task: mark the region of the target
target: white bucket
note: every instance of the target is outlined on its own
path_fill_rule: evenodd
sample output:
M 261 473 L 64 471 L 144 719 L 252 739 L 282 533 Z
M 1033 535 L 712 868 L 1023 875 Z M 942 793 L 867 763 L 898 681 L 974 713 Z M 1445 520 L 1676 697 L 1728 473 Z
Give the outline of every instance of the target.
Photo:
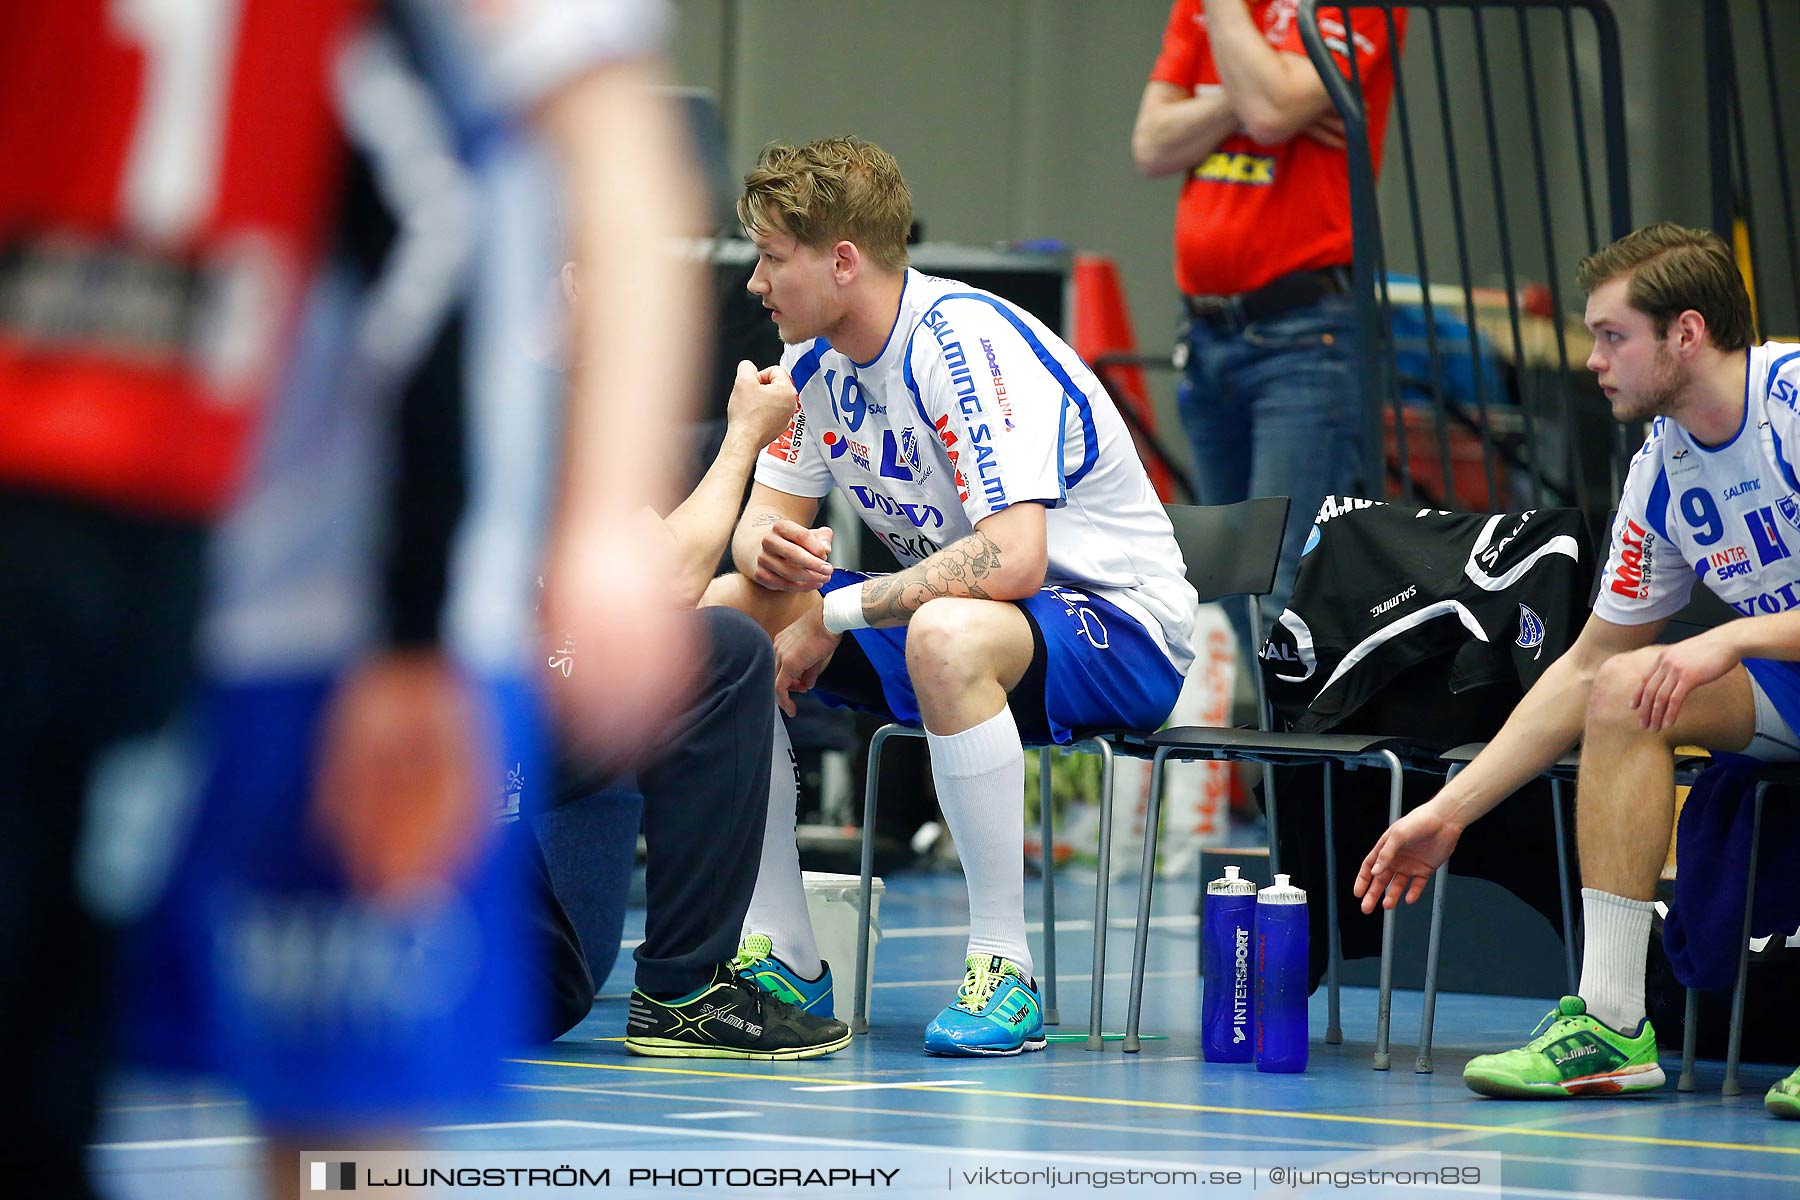
M 837 1019 L 849 1023 L 856 1010 L 856 961 L 860 900 L 860 877 L 856 875 L 803 871 L 803 881 L 809 915 L 821 958 L 830 965 L 834 978 L 833 1014 Z M 874 979 L 877 946 L 880 939 L 879 910 L 885 884 L 879 877 L 871 880 L 870 982 Z

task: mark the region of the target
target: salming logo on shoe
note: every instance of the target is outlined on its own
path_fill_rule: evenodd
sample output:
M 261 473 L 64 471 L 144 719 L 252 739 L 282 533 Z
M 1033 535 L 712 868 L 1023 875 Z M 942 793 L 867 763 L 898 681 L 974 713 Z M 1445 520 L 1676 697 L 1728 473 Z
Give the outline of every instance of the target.
M 1594 1055 L 1600 1052 L 1601 1048 L 1598 1044 L 1589 1043 L 1565 1054 L 1552 1054 L 1553 1062 L 1558 1066 L 1562 1066 L 1574 1060 Z
M 702 1008 L 703 1013 L 702 1020 L 710 1018 L 727 1024 L 753 1038 L 761 1036 L 763 1029 L 761 1025 L 751 1022 L 747 1022 L 729 1010 L 717 1007 L 706 1003 Z

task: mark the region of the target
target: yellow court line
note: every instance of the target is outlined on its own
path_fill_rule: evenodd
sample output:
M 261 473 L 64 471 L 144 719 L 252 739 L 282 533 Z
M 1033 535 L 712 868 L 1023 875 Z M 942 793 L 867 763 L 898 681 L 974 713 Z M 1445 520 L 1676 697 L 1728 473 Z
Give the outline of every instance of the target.
M 1709 1149 L 1800 1156 L 1800 1146 L 1777 1146 L 1546 1129 L 1295 1111 L 1230 1107 L 1147 1100 L 981 1089 L 977 1091 L 959 1091 L 955 1095 L 991 1097 L 1208 1114 L 1252 1116 L 1419 1129 L 1481 1133 L 1491 1136 L 1537 1137 L 1680 1148 Z M 792 1076 L 621 1064 L 515 1059 L 509 1061 L 520 1064 L 759 1081 L 813 1084 L 848 1081 L 814 1075 Z M 894 1090 L 919 1090 L 944 1094 L 942 1088 L 916 1084 L 895 1084 Z

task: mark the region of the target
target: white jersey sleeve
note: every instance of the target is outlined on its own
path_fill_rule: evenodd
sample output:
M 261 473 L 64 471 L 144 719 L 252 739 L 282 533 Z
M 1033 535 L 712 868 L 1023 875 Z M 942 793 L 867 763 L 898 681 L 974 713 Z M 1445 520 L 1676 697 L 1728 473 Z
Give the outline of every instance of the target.
M 1031 324 L 1002 300 L 975 293 L 946 297 L 927 311 L 911 337 L 906 364 L 907 384 L 921 416 L 934 427 L 956 473 L 959 497 L 971 526 L 1017 502 L 1037 502 L 1056 509 L 1066 502 L 1063 449 L 1074 385 L 1068 371 Z
M 788 371 L 800 395 L 794 414 L 786 430 L 758 455 L 754 473 L 755 482 L 792 495 L 821 499 L 832 491 L 834 481 L 820 443 L 820 422 L 808 422 L 807 411 L 810 403 L 830 403 L 821 387 L 814 386 L 819 360 L 826 344 L 815 341 L 799 346 L 790 346 L 784 352 L 780 365 Z
M 477 56 L 493 99 L 512 109 L 528 108 L 587 70 L 610 62 L 639 57 L 662 49 L 671 21 L 663 0 L 431 0 L 454 8 Z
M 1670 494 L 1664 460 L 1666 419 L 1656 418 L 1648 438 L 1632 460 L 1612 529 L 1608 555 L 1592 611 L 1602 619 L 1621 625 L 1637 625 L 1668 618 L 1686 605 L 1695 579 L 1682 550 L 1670 539 Z

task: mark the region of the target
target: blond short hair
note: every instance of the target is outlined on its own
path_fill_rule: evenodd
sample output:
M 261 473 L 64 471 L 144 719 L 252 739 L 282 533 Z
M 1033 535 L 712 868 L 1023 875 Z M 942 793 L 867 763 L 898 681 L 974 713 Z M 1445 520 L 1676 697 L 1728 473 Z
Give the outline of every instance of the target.
M 1726 241 L 1711 231 L 1685 227 L 1672 222 L 1657 222 L 1634 231 L 1580 261 L 1577 274 L 1579 285 L 1589 294 L 1602 284 L 1629 274 L 1628 303 L 1651 318 L 1657 338 L 1665 337 L 1670 321 L 1689 309 L 1700 312 L 1713 344 L 1727 353 L 1748 347 L 1754 338 L 1752 311 L 1744 281 Z
M 744 191 L 737 203 L 738 220 L 753 235 L 784 233 L 809 246 L 819 249 L 847 239 L 884 269 L 901 272 L 909 263 L 906 246 L 912 222 L 912 197 L 893 156 L 872 143 L 855 137 L 824 138 L 801 146 L 773 142 L 763 148 L 753 169 L 746 175 Z

